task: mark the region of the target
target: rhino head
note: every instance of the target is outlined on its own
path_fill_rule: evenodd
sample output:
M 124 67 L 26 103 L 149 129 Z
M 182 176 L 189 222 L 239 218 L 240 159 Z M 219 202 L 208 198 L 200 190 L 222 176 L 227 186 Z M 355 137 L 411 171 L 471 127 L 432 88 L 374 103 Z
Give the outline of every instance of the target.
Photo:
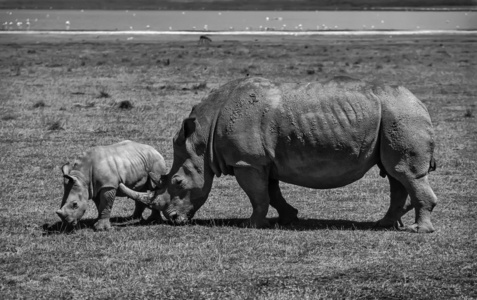
M 62 201 L 61 208 L 56 211 L 57 215 L 65 222 L 76 225 L 78 221 L 84 214 L 86 210 L 87 206 L 87 202 L 89 198 L 88 186 L 79 174 L 72 174 L 69 163 L 62 166 L 62 171 L 64 179 L 64 193 Z
M 175 222 L 180 224 L 185 223 L 192 219 L 196 211 L 204 204 L 207 199 L 211 189 L 214 175 L 207 163 L 207 139 L 208 132 L 200 132 L 202 131 L 198 123 L 194 117 L 190 117 L 184 120 L 181 128 L 174 138 L 173 145 L 174 154 L 172 167 L 167 177 L 168 181 L 166 185 L 167 187 L 164 197 L 168 197 L 168 205 L 165 211 L 165 216 Z
M 212 186 L 213 176 L 211 169 L 207 167 L 205 151 L 206 152 L 207 139 L 201 137 L 200 132 L 196 130 L 198 126 L 195 118 L 186 118 L 183 123 L 181 129 L 176 135 L 173 142 L 174 152 L 173 166 L 168 174 L 161 177 L 161 188 L 149 193 L 144 193 L 133 191 L 122 185 L 118 187 L 130 198 L 143 203 L 150 207 L 162 211 L 165 217 L 177 224 L 183 224 L 188 222 L 194 215 L 197 210 L 204 204 L 207 199 Z

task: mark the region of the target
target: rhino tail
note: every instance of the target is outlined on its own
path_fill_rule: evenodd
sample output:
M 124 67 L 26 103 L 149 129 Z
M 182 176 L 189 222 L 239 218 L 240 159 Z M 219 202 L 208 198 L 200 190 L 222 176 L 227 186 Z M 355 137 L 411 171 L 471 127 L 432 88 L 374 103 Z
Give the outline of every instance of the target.
M 377 164 L 377 167 L 378 165 L 380 171 L 379 174 L 382 178 L 384 178 L 388 175 L 380 159 Z
M 144 204 L 148 207 L 150 208 L 151 206 L 151 201 L 154 197 L 154 193 L 152 192 L 138 192 L 131 189 L 127 187 L 122 183 L 120 183 L 118 187 L 118 188 L 123 194 L 132 199 L 136 201 L 140 202 Z

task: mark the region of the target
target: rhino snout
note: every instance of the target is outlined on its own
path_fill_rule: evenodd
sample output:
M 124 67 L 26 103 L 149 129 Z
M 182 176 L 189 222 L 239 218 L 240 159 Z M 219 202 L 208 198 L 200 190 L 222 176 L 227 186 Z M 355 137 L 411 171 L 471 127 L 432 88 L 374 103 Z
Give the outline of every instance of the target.
M 181 215 L 174 211 L 164 214 L 165 217 L 173 223 L 177 225 L 182 225 L 187 224 L 190 220 L 188 217 Z
M 66 216 L 64 212 L 60 209 L 56 211 L 56 213 L 63 221 L 66 217 Z
M 78 223 L 78 220 L 73 218 L 74 217 L 69 216 L 61 209 L 60 209 L 56 211 L 56 213 L 60 218 L 63 222 L 70 224 L 74 226 Z

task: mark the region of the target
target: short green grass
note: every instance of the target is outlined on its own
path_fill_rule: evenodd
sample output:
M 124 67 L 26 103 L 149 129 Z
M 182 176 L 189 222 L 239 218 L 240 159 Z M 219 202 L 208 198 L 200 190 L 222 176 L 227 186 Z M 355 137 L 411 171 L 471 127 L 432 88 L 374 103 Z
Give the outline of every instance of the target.
M 198 46 L 196 38 L 136 39 L 132 41 L 78 37 L 50 39 L 31 36 L 2 38 L 0 59 L 0 299 L 230 299 L 473 299 L 477 297 L 476 218 L 477 121 L 475 117 L 477 60 L 475 37 L 357 38 L 320 38 L 314 37 L 270 38 L 213 37 L 210 46 Z M 90 147 L 129 139 L 152 145 L 163 154 L 169 166 L 172 162 L 171 139 L 192 107 L 213 88 L 246 74 L 263 76 L 285 81 L 304 81 L 328 78 L 337 74 L 407 86 L 427 105 L 435 127 L 437 170 L 429 177 L 439 200 L 432 217 L 437 232 L 423 235 L 373 229 L 373 223 L 384 215 L 389 203 L 387 180 L 380 178 L 376 168 L 355 184 L 336 190 L 314 190 L 283 184 L 284 197 L 300 211 L 300 221 L 292 226 L 260 230 L 240 228 L 239 224 L 252 213 L 249 201 L 232 176 L 216 179 L 208 202 L 197 212 L 195 224 L 185 226 L 128 224 L 120 219 L 133 213 L 133 201 L 117 198 L 113 211 L 114 230 L 110 232 L 93 232 L 92 227 L 96 213 L 93 203 L 76 231 L 63 226 L 54 212 L 60 205 L 62 193 L 61 164 L 72 160 Z M 414 216 L 412 211 L 404 219 L 409 224 Z M 269 217 L 276 218 L 276 211 L 270 210 Z

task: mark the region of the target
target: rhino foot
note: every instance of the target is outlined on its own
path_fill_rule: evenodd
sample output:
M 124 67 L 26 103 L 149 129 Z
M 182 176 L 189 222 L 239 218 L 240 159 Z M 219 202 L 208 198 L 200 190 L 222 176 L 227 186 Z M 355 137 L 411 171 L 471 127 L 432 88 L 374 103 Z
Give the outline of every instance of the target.
M 151 214 L 147 219 L 141 221 L 142 224 L 148 224 L 146 225 L 155 224 L 160 224 L 165 223 L 160 215 L 159 216 Z
M 110 223 L 109 219 L 99 219 L 94 225 L 95 230 L 98 231 L 108 231 L 112 230 L 112 227 Z
M 299 220 L 296 214 L 294 215 L 284 216 L 280 216 L 278 219 L 278 224 L 282 226 L 284 226 L 289 225 L 298 221 Z
M 248 228 L 258 228 L 256 229 L 264 228 L 268 228 L 270 227 L 270 223 L 269 220 L 265 219 L 262 221 L 255 221 L 251 219 L 248 219 L 241 224 L 241 227 Z
M 133 215 L 126 217 L 126 220 L 124 221 L 131 222 L 142 221 L 142 216 L 138 216 L 133 214 Z
M 387 218 L 383 218 L 375 223 L 374 227 L 379 228 L 389 228 L 400 229 L 404 227 L 404 225 L 401 219 L 402 218 L 395 219 L 397 220 Z
M 432 224 L 424 224 L 418 225 L 420 224 L 416 223 L 408 226 L 403 226 L 398 228 L 399 230 L 408 232 L 417 233 L 431 233 L 435 231 L 434 226 L 433 228 Z

